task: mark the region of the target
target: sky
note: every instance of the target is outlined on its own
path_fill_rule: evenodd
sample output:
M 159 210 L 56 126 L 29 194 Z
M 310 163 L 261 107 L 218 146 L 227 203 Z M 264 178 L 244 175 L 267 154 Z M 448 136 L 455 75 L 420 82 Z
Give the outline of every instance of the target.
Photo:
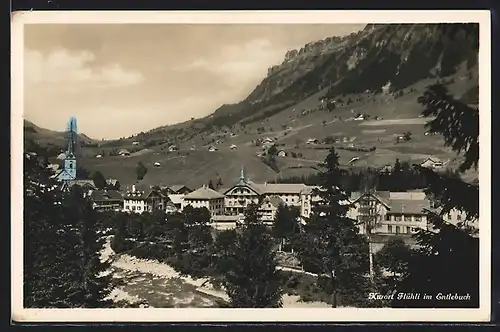
M 314 25 L 296 24 L 263 24 L 253 25 L 231 24 L 222 25 L 138 24 L 33 24 L 24 26 L 24 117 L 41 127 L 63 131 L 70 116 L 77 116 L 79 131 L 95 139 L 110 139 L 128 136 L 158 127 L 208 115 L 221 105 L 237 102 L 245 98 L 267 75 L 267 69 L 282 62 L 287 50 L 298 49 L 307 43 L 333 36 L 341 36 L 363 29 L 363 24 L 318 24 Z

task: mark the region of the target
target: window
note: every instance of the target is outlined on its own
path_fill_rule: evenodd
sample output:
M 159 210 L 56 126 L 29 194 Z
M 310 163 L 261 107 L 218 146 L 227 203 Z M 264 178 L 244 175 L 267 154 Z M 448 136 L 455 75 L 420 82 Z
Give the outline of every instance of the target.
M 385 219 L 386 221 L 390 221 L 391 220 L 391 216 L 388 214 L 386 214 Z
M 399 216 L 395 216 L 395 221 L 400 221 L 398 222 L 402 221 L 402 217 L 400 214 Z
M 132 210 L 135 211 L 136 209 L 136 207 L 134 206 L 132 206 Z
M 400 226 L 396 226 L 396 234 L 399 234 L 400 232 Z
M 404 216 L 404 221 L 409 222 L 411 222 L 411 218 L 412 220 L 411 216 L 407 215 Z
M 461 221 L 462 220 L 462 216 L 459 214 L 457 214 L 457 221 Z
M 411 233 L 411 227 L 406 227 L 406 233 L 409 234 Z
M 421 222 L 422 221 L 422 217 L 420 216 L 415 216 L 415 221 L 417 222 Z
M 388 225 L 387 228 L 388 226 L 388 233 L 392 233 L 392 225 Z

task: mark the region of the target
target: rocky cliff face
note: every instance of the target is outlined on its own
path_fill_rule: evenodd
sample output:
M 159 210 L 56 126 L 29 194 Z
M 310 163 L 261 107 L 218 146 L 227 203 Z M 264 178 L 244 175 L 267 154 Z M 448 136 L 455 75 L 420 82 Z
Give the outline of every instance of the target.
M 469 69 L 477 65 L 479 35 L 477 24 L 369 24 L 362 30 L 344 37 L 333 37 L 307 44 L 299 50 L 291 50 L 286 53 L 284 60 L 281 64 L 270 68 L 267 76 L 244 101 L 234 105 L 224 105 L 211 116 L 212 125 L 231 125 L 275 105 L 290 105 L 298 102 L 319 91 L 325 91 L 325 97 L 330 98 L 341 95 L 362 93 L 368 90 L 375 93 L 382 92 L 382 87 L 388 87 L 392 91 L 397 91 L 428 77 L 446 77 L 454 74 L 458 66 L 465 63 Z M 275 106 L 273 114 L 280 111 Z

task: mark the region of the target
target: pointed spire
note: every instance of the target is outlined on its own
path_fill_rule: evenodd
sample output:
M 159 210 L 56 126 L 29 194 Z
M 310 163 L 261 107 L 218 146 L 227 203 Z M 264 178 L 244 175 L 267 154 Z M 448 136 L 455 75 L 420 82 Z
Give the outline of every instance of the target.
M 244 185 L 246 184 L 246 179 L 244 171 L 244 167 L 242 165 L 241 169 L 239 181 L 239 184 Z

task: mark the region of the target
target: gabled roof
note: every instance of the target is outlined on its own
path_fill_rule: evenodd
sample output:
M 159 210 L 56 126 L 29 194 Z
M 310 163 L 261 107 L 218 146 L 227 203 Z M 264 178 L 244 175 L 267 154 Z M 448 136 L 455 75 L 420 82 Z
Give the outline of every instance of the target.
M 189 190 L 190 191 L 192 190 L 188 187 L 184 185 L 172 185 L 168 187 L 170 188 L 168 189 L 170 189 L 175 192 L 177 192 L 182 189 L 184 188 Z
M 273 207 L 277 208 L 281 205 L 285 205 L 285 203 L 280 197 L 276 196 L 270 196 L 272 197 L 267 197 L 264 202 L 269 202 Z
M 170 194 L 172 195 L 168 195 L 168 197 L 173 204 L 181 204 L 185 196 L 186 195 L 180 194 Z
M 98 201 L 100 202 L 105 201 L 109 201 L 113 200 L 114 201 L 118 200 L 120 201 L 124 200 L 122 195 L 119 191 L 115 190 L 93 190 L 90 195 L 90 198 L 94 201 Z
M 206 187 L 202 187 L 184 196 L 184 200 L 205 200 L 224 198 L 224 195 L 223 195 L 216 191 L 212 189 Z

